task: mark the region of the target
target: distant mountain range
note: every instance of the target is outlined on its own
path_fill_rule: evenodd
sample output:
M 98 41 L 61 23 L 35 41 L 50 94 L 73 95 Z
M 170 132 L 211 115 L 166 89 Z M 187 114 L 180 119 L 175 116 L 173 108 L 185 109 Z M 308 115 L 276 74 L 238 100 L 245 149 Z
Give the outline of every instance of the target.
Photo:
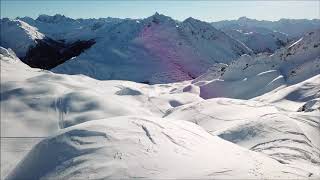
M 162 83 L 193 79 L 204 73 L 210 67 L 217 63 L 223 63 L 227 64 L 245 54 L 251 55 L 255 53 L 271 53 L 293 41 L 304 33 L 319 28 L 320 20 L 281 20 L 273 22 L 269 21 L 259 21 L 243 17 L 233 21 L 222 21 L 209 24 L 209 23 L 190 18 L 180 22 L 166 16 L 157 13 L 145 19 L 125 19 L 111 18 L 89 19 L 73 19 L 58 14 L 53 16 L 41 15 L 35 19 L 28 17 L 19 18 L 12 20 L 5 18 L 1 20 L 1 46 L 13 49 L 24 62 L 33 67 L 48 69 L 58 73 L 73 74 L 84 74 L 97 79 L 119 79 L 150 83 Z

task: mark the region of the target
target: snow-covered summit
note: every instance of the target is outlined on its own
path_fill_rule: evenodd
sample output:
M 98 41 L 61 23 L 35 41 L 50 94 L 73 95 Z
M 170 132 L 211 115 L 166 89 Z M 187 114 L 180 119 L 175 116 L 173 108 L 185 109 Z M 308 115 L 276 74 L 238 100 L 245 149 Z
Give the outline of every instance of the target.
M 175 22 L 171 17 L 161 14 L 160 14 L 157 12 L 151 16 L 144 19 L 144 22 L 149 23 L 147 22 L 152 22 L 157 24 L 159 23 L 170 22 L 172 22 L 170 23 Z
M 50 23 L 57 23 L 63 21 L 71 21 L 69 22 L 75 21 L 74 19 L 66 17 L 66 16 L 60 14 L 56 14 L 52 16 L 47 15 L 43 14 L 42 14 L 38 16 L 36 20 L 41 22 Z
M 167 16 L 156 13 L 152 16 L 141 20 L 135 20 L 127 19 L 105 29 L 101 29 L 97 31 L 98 38 L 96 44 L 84 54 L 55 68 L 53 71 L 60 73 L 73 74 L 84 74 L 99 79 L 123 79 L 136 81 L 153 83 L 170 82 L 185 80 L 194 78 L 205 72 L 208 67 L 217 62 L 229 62 L 243 54 L 250 54 L 253 52 L 242 43 L 229 37 L 229 36 L 213 27 L 208 23 L 193 19 L 188 19 L 182 22 L 178 22 Z M 125 73 L 115 69 L 125 69 Z
M 91 39 L 96 38 L 97 34 L 97 30 L 104 27 L 116 24 L 123 20 L 116 18 L 102 18 L 96 19 L 92 18 L 86 19 L 73 19 L 69 17 L 63 15 L 57 14 L 52 16 L 48 15 L 41 15 L 35 19 L 28 17 L 17 18 L 29 24 L 38 28 L 40 32 L 51 38 L 55 40 L 62 40 L 66 42 L 74 42 L 78 40 L 87 40 Z

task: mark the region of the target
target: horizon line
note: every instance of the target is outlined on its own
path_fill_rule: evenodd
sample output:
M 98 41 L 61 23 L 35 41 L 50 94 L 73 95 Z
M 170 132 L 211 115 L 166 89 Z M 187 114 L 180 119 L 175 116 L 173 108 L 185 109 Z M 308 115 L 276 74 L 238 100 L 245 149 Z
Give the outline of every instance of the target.
M 189 18 L 191 18 L 206 22 L 212 22 L 231 21 L 236 21 L 242 19 L 240 18 L 245 18 L 249 20 L 263 21 L 276 22 L 282 20 L 311 20 L 309 21 L 316 20 L 320 20 L 320 18 L 285 18 L 285 17 L 274 20 L 258 19 L 246 16 L 241 16 L 237 18 L 233 19 L 227 19 L 216 21 L 205 21 L 191 16 L 186 18 L 182 20 L 178 20 L 168 15 L 156 12 L 152 14 L 152 15 L 144 17 L 138 18 L 131 18 L 129 17 L 125 18 L 109 16 L 99 17 L 85 17 L 87 18 L 79 17 L 73 17 L 65 15 L 60 13 L 44 14 L 38 14 L 38 15 L 34 17 L 28 16 L 17 16 L 13 18 L 7 17 L 0 17 L 2 19 L 7 18 L 11 20 L 25 18 L 31 18 L 35 20 L 40 16 L 42 15 L 51 16 L 51 17 L 59 15 L 68 18 L 76 20 L 83 19 L 97 19 L 110 18 L 126 20 L 127 19 L 135 20 L 140 19 L 145 19 L 153 16 L 157 13 L 160 15 L 166 16 L 169 17 L 174 20 L 179 21 L 184 21 Z M 133 0 L 136 1 L 142 1 L 140 0 Z M 14 0 L 17 1 L 22 1 L 20 0 Z M 29 1 L 27 0 L 21 0 L 24 1 Z M 124 0 L 122 1 L 126 1 L 128 0 Z M 167 0 L 163 0 L 165 1 Z

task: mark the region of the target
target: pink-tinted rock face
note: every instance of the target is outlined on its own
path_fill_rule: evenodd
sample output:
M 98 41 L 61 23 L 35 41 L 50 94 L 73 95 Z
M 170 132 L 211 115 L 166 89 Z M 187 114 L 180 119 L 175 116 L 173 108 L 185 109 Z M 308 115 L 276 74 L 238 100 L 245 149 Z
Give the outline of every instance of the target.
M 195 63 L 197 63 L 201 57 L 196 54 L 192 48 L 188 45 L 186 41 L 180 40 L 182 39 L 180 36 L 178 27 L 172 27 L 160 24 L 152 23 L 144 27 L 140 33 L 138 37 L 146 50 L 155 56 L 166 65 L 167 69 L 170 74 L 170 78 L 174 81 L 189 80 L 199 75 L 198 73 L 203 71 L 200 66 L 195 66 Z
M 246 47 L 210 25 L 210 24 L 193 19 L 189 19 L 182 22 L 178 22 L 166 16 L 155 14 L 154 16 L 141 20 L 125 20 L 113 27 L 99 29 L 99 36 L 95 45 L 83 54 L 73 60 L 62 65 L 54 69 L 54 72 L 72 74 L 84 74 L 94 78 L 103 80 L 110 79 L 118 79 L 149 83 L 153 84 L 158 83 L 164 83 L 181 81 L 193 79 L 206 72 L 209 67 L 216 63 L 220 62 L 227 63 L 245 53 L 251 53 Z

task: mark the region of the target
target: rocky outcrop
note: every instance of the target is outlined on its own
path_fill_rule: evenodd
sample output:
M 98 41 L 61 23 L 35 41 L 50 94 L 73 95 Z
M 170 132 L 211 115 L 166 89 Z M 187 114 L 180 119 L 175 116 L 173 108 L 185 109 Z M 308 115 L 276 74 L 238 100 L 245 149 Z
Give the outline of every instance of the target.
M 35 47 L 31 47 L 24 58 L 22 58 L 23 61 L 30 66 L 34 68 L 49 69 L 53 68 L 76 56 L 80 54 L 85 50 L 91 47 L 95 42 L 94 40 L 82 41 L 78 41 L 68 44 L 65 43 L 61 41 L 56 41 L 49 39 L 45 39 L 43 40 L 37 40 L 37 44 Z

